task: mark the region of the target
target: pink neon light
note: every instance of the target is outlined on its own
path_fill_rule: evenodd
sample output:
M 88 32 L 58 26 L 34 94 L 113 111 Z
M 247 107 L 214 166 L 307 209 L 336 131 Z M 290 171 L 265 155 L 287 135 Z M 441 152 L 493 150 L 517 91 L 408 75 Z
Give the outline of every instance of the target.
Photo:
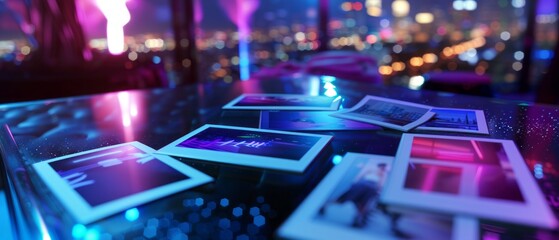
M 475 161 L 475 154 L 469 145 L 471 144 L 467 141 L 459 140 L 442 140 L 436 139 L 414 138 L 411 152 L 411 156 L 414 157 L 434 159 L 444 160 L 461 161 Z M 481 154 L 479 149 L 477 149 L 478 153 L 478 157 Z M 475 144 L 474 148 L 478 146 Z
M 475 160 L 473 154 L 468 152 L 457 152 L 440 150 L 435 152 L 435 159 L 441 159 L 459 161 L 473 161 Z
M 426 192 L 430 192 L 433 191 L 436 179 L 437 179 L 438 171 L 439 170 L 435 167 L 428 167 L 427 172 L 427 173 L 423 182 L 421 189 Z
M 137 117 L 138 115 L 138 109 L 137 105 L 133 103 L 130 107 L 130 115 L 133 117 Z
M 254 12 L 259 6 L 259 0 L 220 0 L 220 4 L 225 11 L 230 20 L 239 28 L 239 39 L 246 39 L 250 35 L 250 31 L 249 22 L 251 17 Z
M 108 49 L 111 54 L 116 55 L 121 54 L 124 50 L 124 31 L 123 27 L 129 22 L 131 17 L 129 12 L 126 6 L 126 0 L 94 0 L 97 6 L 103 14 L 107 20 L 107 43 Z
M 472 140 L 471 141 L 472 145 L 476 153 L 480 159 L 484 159 L 484 157 L 476 141 Z
M 118 95 L 118 100 L 121 108 L 122 124 L 125 127 L 130 127 L 131 125 L 130 103 L 130 97 L 128 92 L 119 92 Z
M 475 186 L 480 186 L 481 184 L 481 178 L 483 174 L 482 171 L 483 173 L 483 167 L 479 166 L 476 168 L 475 181 Z

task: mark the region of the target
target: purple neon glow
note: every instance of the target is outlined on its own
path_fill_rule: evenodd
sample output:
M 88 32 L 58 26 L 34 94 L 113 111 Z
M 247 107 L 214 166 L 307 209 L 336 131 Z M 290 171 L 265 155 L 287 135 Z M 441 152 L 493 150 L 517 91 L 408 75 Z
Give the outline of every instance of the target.
M 194 3 L 194 19 L 196 24 L 199 25 L 202 21 L 204 16 L 202 7 L 202 3 L 201 0 L 195 0 Z
M 410 157 L 424 161 L 420 163 L 414 163 L 415 168 L 410 165 L 407 172 L 405 187 L 426 192 L 435 192 L 460 195 L 470 197 L 489 198 L 520 202 L 524 202 L 524 198 L 518 185 L 517 180 L 510 166 L 509 160 L 502 143 L 478 140 L 443 139 L 424 137 L 414 137 Z M 450 163 L 454 165 L 445 165 Z
M 123 27 L 129 22 L 131 17 L 129 12 L 126 6 L 126 0 L 95 0 L 96 5 L 107 19 L 107 43 L 108 49 L 111 54 L 116 55 L 121 54 L 124 50 L 124 31 Z
M 118 95 L 118 101 L 121 109 L 122 115 L 122 126 L 127 127 L 131 126 L 131 120 L 130 101 L 130 97 L 128 92 L 119 92 Z
M 478 145 L 476 141 L 472 140 L 469 141 L 471 142 L 474 149 L 479 159 L 483 160 L 484 158 L 483 154 Z
M 250 19 L 255 10 L 259 8 L 259 0 L 220 0 L 220 5 L 224 10 L 229 19 L 238 27 L 239 49 L 239 61 L 241 80 L 246 80 L 250 77 L 249 64 L 249 54 L 248 41 L 250 34 L 250 27 L 249 25 Z

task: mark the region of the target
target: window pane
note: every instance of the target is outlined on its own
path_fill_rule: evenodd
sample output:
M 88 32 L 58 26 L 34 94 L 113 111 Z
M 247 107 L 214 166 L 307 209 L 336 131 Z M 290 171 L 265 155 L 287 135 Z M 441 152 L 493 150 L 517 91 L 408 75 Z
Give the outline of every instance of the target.
M 355 1 L 333 0 L 331 6 L 332 17 L 330 27 L 332 39 L 329 45 L 335 49 L 353 49 L 377 57 L 381 66 L 381 74 L 391 83 L 404 85 L 413 84 L 409 79 L 414 76 L 436 71 L 465 71 L 474 72 L 480 75 L 487 74 L 492 78 L 493 84 L 499 91 L 506 91 L 518 82 L 518 72 L 522 70 L 521 64 L 513 55 L 523 49 L 523 35 L 525 30 L 527 14 L 524 1 L 516 0 L 480 1 L 470 0 L 438 1 L 428 0 L 409 1 L 403 0 L 386 1 L 376 0 Z
M 248 0 L 244 1 L 248 9 L 244 14 L 235 11 L 235 1 L 223 0 L 206 0 L 200 1 L 204 15 L 201 21 L 197 44 L 199 52 L 199 76 L 209 76 L 209 81 L 221 81 L 230 82 L 235 79 L 239 79 L 245 70 L 238 54 L 243 54 L 242 50 L 243 28 L 248 27 L 247 41 L 248 45 L 248 69 L 249 75 L 266 66 L 271 66 L 283 61 L 300 60 L 306 55 L 313 52 L 318 46 L 317 22 L 317 0 L 289 1 L 274 0 L 270 1 Z M 244 19 L 248 26 L 243 26 Z

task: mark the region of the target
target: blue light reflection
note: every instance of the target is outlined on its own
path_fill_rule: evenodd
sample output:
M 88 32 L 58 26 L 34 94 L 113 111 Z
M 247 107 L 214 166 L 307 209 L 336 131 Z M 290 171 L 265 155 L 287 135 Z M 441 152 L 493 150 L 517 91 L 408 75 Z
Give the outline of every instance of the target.
M 336 79 L 337 78 L 333 76 L 329 76 L 325 75 L 323 76 L 321 76 L 321 80 L 324 82 L 334 82 Z
M 137 208 L 134 208 L 130 209 L 125 212 L 125 216 L 126 220 L 130 221 L 131 222 L 135 221 L 139 218 L 140 214 L 138 209 Z
M 543 168 L 542 164 L 535 164 L 534 167 L 534 174 L 535 178 L 540 179 L 542 179 L 544 177 Z
M 83 239 L 87 232 L 87 228 L 84 225 L 80 224 L 75 224 L 72 229 L 72 237 L 78 239 Z
M 86 240 L 96 240 L 100 239 L 100 235 L 98 231 L 94 229 L 89 229 L 86 234 L 84 238 Z
M 152 58 L 152 62 L 155 64 L 157 64 L 161 63 L 161 58 L 159 56 L 155 56 Z
M 335 155 L 332 160 L 333 164 L 336 165 L 340 163 L 341 163 L 341 162 L 343 158 L 341 155 Z

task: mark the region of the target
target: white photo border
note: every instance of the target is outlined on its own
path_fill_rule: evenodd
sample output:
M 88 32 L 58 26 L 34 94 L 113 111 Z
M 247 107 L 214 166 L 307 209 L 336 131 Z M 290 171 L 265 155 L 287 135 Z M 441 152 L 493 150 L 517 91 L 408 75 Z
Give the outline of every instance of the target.
M 432 107 L 434 108 L 430 111 L 438 109 L 443 110 L 447 110 L 468 111 L 474 112 L 476 116 L 476 118 L 478 130 L 458 129 L 454 128 L 434 127 L 430 127 L 419 125 L 415 130 L 441 131 L 448 132 L 474 133 L 481 134 L 489 134 L 488 127 L 485 116 L 483 110 L 471 109 L 450 108 L 446 108 Z
M 251 110 L 316 110 L 333 111 L 337 111 L 343 99 L 340 96 L 333 98 L 325 96 L 315 96 L 299 94 L 243 94 L 238 97 L 234 99 L 222 107 L 222 109 Z M 272 96 L 285 97 L 308 98 L 313 98 L 317 97 L 326 98 L 330 98 L 332 101 L 329 107 L 304 106 L 237 106 L 235 105 L 248 96 Z
M 155 150 L 139 142 L 130 142 L 119 144 L 95 149 L 68 155 L 36 163 L 32 165 L 36 172 L 43 182 L 75 219 L 80 223 L 87 224 L 139 205 L 200 185 L 211 182 L 213 178 L 177 160 L 167 156 L 153 154 Z M 128 145 L 135 147 L 153 156 L 158 160 L 187 176 L 189 178 L 130 195 L 92 207 L 88 202 L 63 179 L 56 172 L 49 163 L 100 151 L 118 147 L 126 146 Z
M 497 139 L 464 137 L 420 134 L 403 134 L 396 156 L 397 161 L 395 161 L 386 185 L 381 195 L 381 201 L 387 204 L 405 208 L 421 209 L 438 212 L 462 214 L 506 222 L 511 222 L 550 229 L 557 227 L 557 220 L 545 199 L 534 178 L 531 174 L 513 141 Z M 419 191 L 406 189 L 404 185 L 411 156 L 412 141 L 414 137 L 462 140 L 501 143 L 507 155 L 525 201 L 524 203 L 495 199 L 468 198 L 435 192 L 424 193 Z M 424 161 L 434 165 L 454 166 L 451 163 L 438 163 L 434 161 Z
M 331 116 L 353 120 L 358 121 L 365 122 L 377 125 L 402 131 L 408 131 L 426 122 L 436 114 L 430 111 L 433 107 L 430 106 L 392 99 L 367 95 L 359 102 L 354 106 L 348 109 L 342 110 L 331 114 Z M 370 100 L 382 101 L 385 102 L 399 104 L 426 109 L 426 113 L 421 117 L 415 121 L 403 126 L 398 125 L 376 120 L 365 117 L 355 116 L 346 114 L 352 112 L 366 104 Z
M 158 150 L 156 153 L 174 156 L 190 158 L 214 162 L 239 165 L 251 167 L 262 168 L 295 172 L 303 172 L 306 168 L 330 141 L 333 136 L 304 133 L 273 130 L 241 127 L 220 125 L 207 124 L 199 128 L 178 139 Z M 320 138 L 311 148 L 310 147 L 300 159 L 295 160 L 240 153 L 223 152 L 219 151 L 184 147 L 176 146 L 179 144 L 205 130 L 209 128 L 216 128 L 248 131 L 257 132 L 273 133 L 296 136 L 307 136 Z

